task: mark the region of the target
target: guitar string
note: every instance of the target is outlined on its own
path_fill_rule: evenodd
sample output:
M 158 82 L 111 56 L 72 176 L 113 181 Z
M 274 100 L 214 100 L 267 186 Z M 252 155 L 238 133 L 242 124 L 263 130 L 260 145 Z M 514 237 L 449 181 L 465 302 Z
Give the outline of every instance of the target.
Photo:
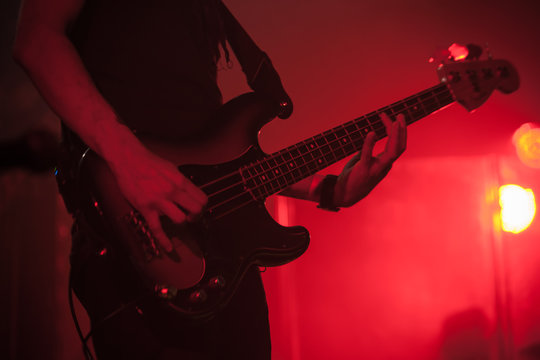
M 273 178 L 255 187 L 246 189 L 248 191 L 243 191 L 217 204 L 215 204 L 208 210 L 212 211 L 217 208 L 242 196 L 249 192 L 253 198 L 237 206 L 223 214 L 220 217 L 252 202 L 260 199 L 251 191 L 254 190 L 259 191 L 262 195 L 267 191 L 263 189 L 266 185 L 270 185 L 272 193 L 276 188 L 270 184 L 277 179 Z M 412 122 L 411 123 L 438 110 L 447 105 L 451 104 L 454 100 L 450 92 L 442 92 L 436 93 L 432 91 L 431 96 L 423 100 L 425 101 L 435 99 L 439 103 L 438 108 L 432 111 L 431 113 L 424 108 L 422 116 L 417 119 L 411 118 Z M 351 134 L 361 132 L 367 128 L 373 129 L 375 125 L 380 125 L 382 121 L 377 121 L 370 125 L 359 129 L 344 136 L 337 138 L 322 146 L 324 146 L 338 142 L 342 151 L 344 148 L 339 142 L 343 139 L 348 138 Z M 397 113 L 403 112 L 412 109 L 418 110 L 418 103 L 423 107 L 425 106 L 420 102 L 413 104 L 406 106 L 402 109 L 399 109 Z M 242 177 L 243 180 L 218 191 L 212 194 L 208 196 L 214 196 L 235 186 L 241 185 L 247 178 Z M 281 155 L 282 151 L 274 154 L 269 157 L 259 160 L 258 163 L 252 164 L 247 167 L 246 168 L 255 166 L 263 161 L 267 161 L 270 159 L 274 159 Z M 242 175 L 239 169 L 231 174 L 223 176 L 221 179 L 233 176 Z M 294 161 L 308 154 L 311 154 L 319 149 L 315 149 L 315 150 L 302 154 L 292 160 Z M 305 167 L 309 164 L 321 159 L 316 157 L 299 167 Z M 291 174 L 294 170 L 298 169 L 298 167 L 286 173 L 282 173 L 281 177 L 283 181 L 285 176 Z M 277 166 L 264 171 L 267 173 L 274 169 L 276 169 L 282 164 L 278 164 Z M 441 101 L 451 101 L 445 105 L 441 105 Z M 375 113 L 380 113 L 386 108 L 382 108 Z M 394 113 L 391 105 L 388 109 Z M 355 141 L 352 141 L 355 146 L 360 147 L 360 144 L 356 146 Z M 354 120 L 358 120 L 365 117 L 361 117 Z M 311 138 L 303 142 L 311 141 Z M 331 149 L 333 153 L 337 149 Z M 339 162 L 338 156 L 334 155 Z M 251 177 L 247 179 L 252 179 L 256 176 Z M 448 95 L 450 95 L 450 99 L 447 99 Z M 282 185 L 279 183 L 278 188 Z M 216 180 L 212 181 L 215 183 Z M 203 187 L 207 185 L 206 183 Z M 285 182 L 287 184 L 286 179 Z
M 244 169 L 253 168 L 263 163 L 268 163 L 270 159 L 275 161 L 277 165 L 268 167 L 270 169 L 265 169 L 262 173 L 267 174 L 281 167 L 286 162 L 292 161 L 293 162 L 307 155 L 311 155 L 315 152 L 320 150 L 321 147 L 328 146 L 332 147 L 333 144 L 338 143 L 341 149 L 345 151 L 345 147 L 349 143 L 341 144 L 344 140 L 349 140 L 354 144 L 355 141 L 350 138 L 351 135 L 359 133 L 360 135 L 368 133 L 363 130 L 370 129 L 375 132 L 385 126 L 380 119 L 373 123 L 367 121 L 368 116 L 362 116 L 330 130 L 335 132 L 340 128 L 346 131 L 344 128 L 355 121 L 366 119 L 368 125 L 351 132 L 342 136 L 329 141 L 320 134 L 305 140 L 288 148 L 275 153 L 261 159 L 254 163 L 244 167 Z M 319 147 L 300 154 L 290 160 L 280 162 L 276 159 L 292 151 L 291 149 L 298 149 L 299 146 L 305 146 L 309 148 L 308 144 L 316 143 L 316 136 L 320 136 L 327 142 L 323 145 L 320 145 Z M 423 107 L 423 117 L 429 114 L 429 110 L 425 109 L 424 104 L 420 102 L 406 106 L 396 112 L 392 108 L 402 104 L 397 103 L 373 112 L 379 115 L 386 112 L 382 110 L 389 109 L 394 115 L 405 111 L 409 112 L 410 109 L 418 110 L 418 103 Z M 452 98 L 451 93 L 441 93 L 440 90 L 444 89 L 446 86 L 436 89 L 440 84 L 425 91 L 426 93 L 430 90 L 430 97 L 423 100 L 437 99 L 439 110 L 442 106 L 439 97 L 448 95 Z M 313 157 L 304 164 L 308 164 L 319 159 L 319 160 L 325 156 Z M 279 174 L 282 178 L 286 175 L 291 174 L 297 168 Z M 255 175 L 244 178 L 248 181 L 261 175 L 260 171 Z M 270 179 L 257 187 L 261 187 L 272 182 L 276 178 L 268 178 Z M 411 101 L 409 97 L 401 102 Z M 338 149 L 331 148 L 332 152 Z M 438 95 L 433 89 L 439 91 Z M 299 167 L 305 166 L 302 163 Z M 431 112 L 438 110 L 436 109 Z
M 281 174 L 271 179 L 267 175 L 266 177 L 268 180 L 254 187 L 241 192 L 219 203 L 213 205 L 209 210 L 212 211 L 218 207 L 230 202 L 247 193 L 251 193 L 254 198 L 234 208 L 233 211 L 240 207 L 244 206 L 251 202 L 259 200 L 256 195 L 251 192 L 251 190 L 259 191 L 262 195 L 266 193 L 265 186 L 270 185 L 272 193 L 276 187 L 270 184 L 274 181 L 278 181 L 278 189 L 281 185 L 278 179 L 280 178 L 287 184 L 285 177 L 299 168 L 308 166 L 318 160 L 324 159 L 325 163 L 328 164 L 324 156 L 318 157 L 313 157 L 312 154 L 321 149 L 317 148 L 307 152 L 298 154 L 300 155 L 289 160 L 293 162 L 309 154 L 314 158 L 286 172 L 281 172 Z M 341 141 L 345 139 L 350 140 L 357 149 L 361 144 L 355 144 L 360 138 L 353 140 L 349 137 L 353 134 L 358 133 L 362 136 L 362 143 L 364 139 L 363 131 L 370 128 L 374 132 L 381 128 L 382 121 L 378 120 L 363 127 L 328 142 L 323 146 L 330 146 L 330 149 L 337 161 L 341 160 L 334 152 L 338 149 L 332 149 L 331 144 L 338 143 L 340 149 L 346 153 L 343 148 L 349 143 L 342 145 Z M 238 175 L 242 176 L 242 181 L 235 183 L 208 195 L 210 197 L 215 196 L 227 190 L 244 183 L 244 181 L 249 181 L 260 175 L 256 175 L 249 177 L 243 177 L 241 173 L 240 169 L 212 181 L 201 186 L 201 190 L 219 181 Z M 408 112 L 412 109 L 418 110 L 419 103 L 423 108 L 423 115 L 417 119 L 411 118 L 412 122 L 430 114 L 426 110 L 422 102 L 418 101 L 418 103 L 405 106 L 397 112 Z M 243 168 L 245 170 L 252 168 L 264 162 L 275 159 L 280 156 L 282 152 L 289 152 L 285 149 L 281 151 L 264 158 Z M 442 96 L 445 97 L 452 93 L 435 93 L 432 89 L 431 96 L 421 101 L 433 100 L 434 98 L 439 104 L 439 108 L 431 112 L 438 111 L 441 107 L 441 103 L 438 98 Z M 395 115 L 392 105 L 373 112 L 377 114 L 383 113 L 385 109 L 391 110 L 391 115 Z M 279 168 L 282 163 L 263 171 L 265 175 Z M 302 141 L 302 146 L 307 142 L 311 142 L 315 137 Z M 363 120 L 367 116 L 362 116 L 351 121 Z M 395 105 L 400 105 L 409 100 L 406 99 Z M 299 143 L 290 147 L 300 146 Z M 336 127 L 344 127 L 345 124 Z M 441 85 L 440 84 L 434 87 L 435 88 Z M 453 102 L 453 97 L 452 100 L 449 104 Z M 443 98 L 440 100 L 447 100 Z
M 419 93 L 406 98 L 393 104 L 354 119 L 341 125 L 336 126 L 339 127 L 343 127 L 350 123 L 367 118 L 369 114 L 375 113 L 380 114 L 385 108 L 391 109 L 396 106 L 404 104 L 409 101 L 414 99 L 423 107 L 422 101 L 430 100 L 433 98 L 437 99 L 441 94 L 436 95 L 435 91 L 446 90 L 450 91 L 444 83 L 439 84 L 434 86 Z M 298 145 L 298 143 L 287 148 L 256 161 L 256 162 L 246 166 L 246 168 L 256 166 L 260 163 L 273 159 L 281 155 L 281 153 L 286 152 Z M 218 182 L 235 175 L 236 171 L 234 173 L 225 175 L 219 178 L 214 179 L 211 181 L 200 186 L 203 189 Z M 432 96 L 422 100 L 418 100 L 424 93 L 428 93 Z M 300 142 L 304 143 L 309 140 L 321 135 L 322 133 Z M 412 107 L 407 105 L 404 109 L 408 110 Z M 375 123 L 369 125 L 376 125 L 382 123 L 378 121 Z M 360 128 L 359 131 L 362 131 L 369 127 Z M 351 134 L 358 132 L 354 130 Z M 413 107 L 417 107 L 415 103 Z M 333 143 L 336 140 L 332 140 Z M 296 159 L 300 157 L 299 155 Z M 333 129 L 328 130 L 332 131 Z
M 253 168 L 263 163 L 276 159 L 284 153 L 287 153 L 298 147 L 300 143 L 304 144 L 309 141 L 316 142 L 314 137 L 321 136 L 319 133 L 313 137 L 275 153 L 256 161 L 256 162 L 242 168 L 244 169 Z M 238 170 L 234 172 L 215 179 L 205 184 L 201 185 L 202 189 L 221 181 L 236 175 L 240 175 Z M 349 135 L 355 134 L 359 132 L 362 133 L 366 129 L 371 128 L 375 131 L 383 127 L 379 126 L 375 130 L 374 125 L 381 125 L 383 122 L 378 121 L 372 124 L 368 122 L 369 125 L 349 133 Z M 404 107 L 403 109 L 398 111 L 398 113 L 404 110 L 408 111 L 412 108 L 417 111 L 417 105 L 420 104 L 423 108 L 423 104 L 420 102 L 409 106 Z M 325 138 L 326 144 L 322 145 L 323 146 L 330 145 L 336 142 L 344 139 L 348 137 L 347 135 L 337 138 L 328 142 Z M 306 153 L 303 153 L 296 157 L 294 157 L 286 161 L 295 161 L 306 155 L 318 150 L 318 149 L 311 150 Z M 285 162 L 284 160 L 280 164 L 278 159 L 278 165 L 264 170 L 264 174 L 270 172 L 270 170 L 275 170 Z M 349 124 L 367 117 L 368 116 L 362 116 L 339 126 L 343 128 Z M 214 195 L 240 184 L 239 182 L 222 189 L 215 193 L 210 194 L 210 196 Z M 413 98 L 421 96 L 418 94 L 405 99 L 400 102 L 405 103 Z M 250 176 L 242 179 L 249 180 L 253 179 L 258 176 L 259 176 L 260 172 L 256 175 Z M 431 100 L 441 95 L 442 94 L 436 94 L 427 99 Z M 383 108 L 377 111 L 381 114 L 385 108 Z M 262 184 L 263 185 L 267 184 L 274 179 L 269 179 L 271 180 Z M 294 171 L 294 169 L 284 174 L 289 174 Z M 440 84 L 432 88 L 434 89 L 440 86 Z M 433 95 L 434 90 L 432 90 L 430 95 Z M 423 92 L 427 92 L 432 89 L 428 89 Z M 391 109 L 392 105 L 387 107 L 387 108 Z M 428 115 L 426 113 L 422 116 Z M 426 112 L 424 107 L 424 112 Z
M 273 191 L 276 187 L 271 184 L 273 182 L 277 180 L 279 184 L 278 187 L 283 185 L 282 183 L 284 180 L 286 185 L 287 183 L 286 175 L 291 175 L 298 167 L 287 172 L 281 172 L 281 174 L 273 178 L 267 177 L 270 180 L 262 182 L 259 186 L 250 189 L 261 191 L 267 185 L 271 185 Z M 306 161 L 305 164 L 299 165 L 302 167 L 308 166 L 314 162 L 318 161 L 320 165 L 320 162 L 324 157 L 319 156 L 319 157 L 311 155 L 320 149 L 314 149 L 316 150 L 305 152 L 294 159 L 292 161 L 302 158 L 309 154 L 312 158 Z M 337 142 L 342 151 L 345 145 L 346 147 L 349 143 L 342 145 L 343 140 L 347 140 L 348 139 L 352 141 L 354 145 L 358 148 L 360 144 L 354 144 L 360 141 L 354 141 L 350 139 L 350 135 L 354 133 L 353 131 L 347 135 L 340 137 L 328 142 L 324 146 L 328 145 L 332 145 Z M 265 174 L 271 173 L 273 170 L 277 170 L 284 163 L 279 163 L 275 166 L 265 170 Z M 270 159 L 274 159 L 280 156 L 282 152 L 274 154 L 275 156 L 262 159 L 262 160 L 258 162 L 266 161 L 266 162 Z M 404 108 L 407 112 L 411 107 L 416 110 L 417 106 L 415 105 Z M 225 190 L 238 185 L 242 183 L 240 182 L 223 189 Z M 369 126 L 373 129 L 375 125 L 380 125 L 380 121 L 376 123 L 374 123 Z M 244 194 L 246 192 L 242 192 L 236 196 L 234 196 L 231 200 L 235 198 Z M 362 132 L 366 127 L 356 131 L 357 132 Z M 339 157 L 343 155 L 333 155 L 340 160 Z M 220 207 L 224 202 L 215 205 Z M 247 178 L 249 181 L 255 177 Z M 333 148 L 332 151 L 336 151 L 338 149 Z M 258 164 L 256 163 L 250 167 L 256 166 Z M 427 115 L 425 110 L 423 116 Z M 312 141 L 310 139 L 303 142 Z M 397 112 L 400 112 L 404 109 L 401 109 Z M 329 163 L 324 159 L 325 163 Z M 234 174 L 237 175 L 238 171 Z M 438 94 L 439 97 L 442 94 Z M 436 109 L 431 112 L 438 110 Z M 244 176 L 244 181 L 246 178 Z M 378 130 L 379 128 L 374 130 Z
M 256 198 L 250 198 L 250 199 L 239 204 L 232 208 L 226 209 L 217 215 L 213 215 L 215 219 L 218 219 L 245 206 L 258 201 L 258 199 Z M 218 205 L 212 207 L 211 210 L 213 211 L 219 206 L 223 206 L 240 197 L 246 194 L 246 192 L 242 192 L 231 198 L 227 201 L 222 202 Z

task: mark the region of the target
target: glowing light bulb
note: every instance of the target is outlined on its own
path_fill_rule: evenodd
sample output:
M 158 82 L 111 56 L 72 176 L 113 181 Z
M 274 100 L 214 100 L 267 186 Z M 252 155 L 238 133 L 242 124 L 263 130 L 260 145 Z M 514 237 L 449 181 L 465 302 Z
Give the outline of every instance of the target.
M 501 207 L 501 222 L 503 231 L 507 232 L 518 233 L 523 231 L 529 227 L 533 220 L 536 212 L 536 207 L 534 194 L 531 189 L 525 189 L 517 185 L 511 184 L 507 185 L 504 185 L 499 188 L 499 203 Z
M 540 128 L 534 126 L 536 124 L 528 123 L 524 123 L 514 134 L 512 140 L 516 148 L 516 152 L 519 159 L 526 165 L 535 168 L 540 168 Z

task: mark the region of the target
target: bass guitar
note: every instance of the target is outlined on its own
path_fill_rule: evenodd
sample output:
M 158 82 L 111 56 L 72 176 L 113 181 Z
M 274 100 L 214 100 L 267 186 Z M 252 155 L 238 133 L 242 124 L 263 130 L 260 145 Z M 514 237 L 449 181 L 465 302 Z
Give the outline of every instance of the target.
M 219 111 L 217 124 L 223 124 L 201 141 L 175 145 L 173 150 L 160 149 L 155 152 L 165 154 L 179 165 L 179 170 L 208 195 L 209 201 L 203 216 L 196 222 L 177 225 L 166 218 L 162 219 L 164 230 L 172 240 L 174 249 L 171 253 L 164 252 L 157 244 L 141 215 L 123 198 L 114 178 L 105 161 L 88 149 L 79 162 L 78 190 L 86 206 L 84 210 L 87 217 L 106 225 L 114 239 L 114 246 L 126 252 L 149 290 L 180 315 L 194 319 L 208 319 L 227 304 L 248 268 L 253 265 L 267 267 L 285 264 L 299 257 L 309 246 L 309 233 L 303 226 L 284 227 L 274 221 L 264 208 L 266 198 L 360 150 L 366 135 L 371 131 L 375 131 L 378 141 L 387 135 L 379 115 L 385 113 L 394 118 L 398 114 L 404 114 L 408 125 L 456 102 L 471 111 L 483 104 L 495 89 L 509 94 L 519 88 L 519 78 L 515 68 L 508 61 L 488 59 L 446 63 L 438 68 L 439 84 L 387 106 L 362 116 L 271 154 L 263 153 L 258 144 L 257 135 L 261 127 L 275 116 L 267 102 L 254 93 L 244 94 L 225 104 Z

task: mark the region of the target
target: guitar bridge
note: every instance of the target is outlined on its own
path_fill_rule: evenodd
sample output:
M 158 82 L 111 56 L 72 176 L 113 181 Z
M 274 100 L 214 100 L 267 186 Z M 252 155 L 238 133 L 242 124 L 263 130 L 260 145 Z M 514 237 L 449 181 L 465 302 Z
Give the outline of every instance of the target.
M 158 247 L 156 241 L 151 232 L 143 216 L 136 210 L 133 210 L 127 214 L 123 216 L 123 220 L 125 221 L 135 229 L 137 235 L 137 239 L 139 239 L 143 247 L 144 257 L 147 262 L 153 261 L 152 260 L 157 257 L 161 257 L 161 252 Z

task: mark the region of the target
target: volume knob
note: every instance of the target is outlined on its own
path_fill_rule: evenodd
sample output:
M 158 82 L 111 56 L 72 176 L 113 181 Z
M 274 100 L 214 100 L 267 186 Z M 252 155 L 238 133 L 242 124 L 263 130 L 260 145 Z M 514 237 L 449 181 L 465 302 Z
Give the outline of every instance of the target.
M 221 289 L 225 287 L 226 286 L 226 282 L 223 276 L 219 275 L 218 276 L 212 277 L 209 281 L 208 286 L 213 289 Z
M 192 303 L 201 303 L 206 301 L 208 297 L 206 292 L 203 290 L 197 290 L 190 294 L 189 298 Z

